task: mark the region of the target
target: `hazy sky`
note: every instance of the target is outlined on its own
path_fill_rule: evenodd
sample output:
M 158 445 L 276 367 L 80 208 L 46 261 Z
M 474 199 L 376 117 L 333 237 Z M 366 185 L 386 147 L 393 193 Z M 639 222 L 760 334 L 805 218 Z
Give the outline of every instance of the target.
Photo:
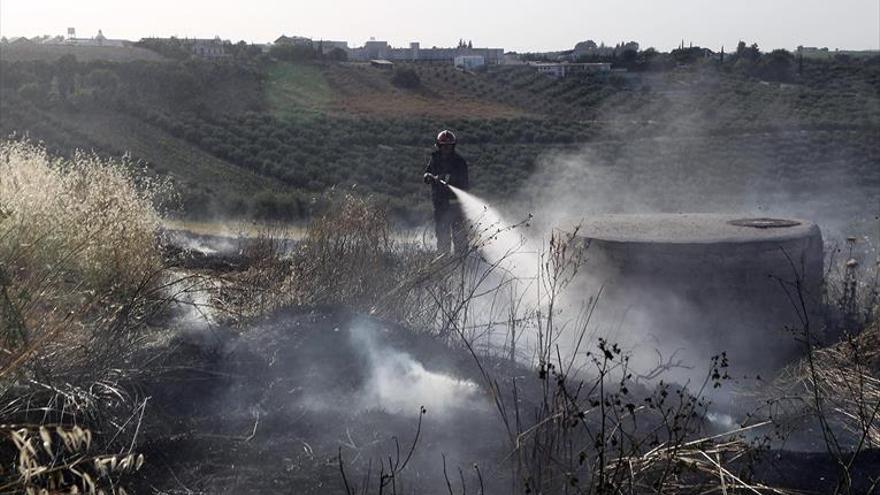
M 631 0 L 621 1 L 565 0 L 436 0 L 432 1 L 416 0 L 316 0 L 306 1 L 258 0 L 227 2 L 200 0 L 0 0 L 0 34 L 8 37 L 65 33 L 68 26 L 76 27 L 78 37 L 93 36 L 100 27 L 108 38 L 137 39 L 148 36 L 211 37 L 216 35 L 236 41 L 268 42 L 283 34 L 347 41 L 357 47 L 372 36 L 399 46 L 418 40 L 426 47 L 455 45 L 459 38 L 472 39 L 475 46 L 499 47 L 517 51 L 561 50 L 570 48 L 579 40 L 592 39 L 610 44 L 626 40 L 638 40 L 642 46 L 668 50 L 678 45 L 681 40 L 717 49 L 722 44 L 731 49 L 739 39 L 758 43 L 762 49 L 793 48 L 799 45 L 854 49 L 880 49 L 880 0 Z

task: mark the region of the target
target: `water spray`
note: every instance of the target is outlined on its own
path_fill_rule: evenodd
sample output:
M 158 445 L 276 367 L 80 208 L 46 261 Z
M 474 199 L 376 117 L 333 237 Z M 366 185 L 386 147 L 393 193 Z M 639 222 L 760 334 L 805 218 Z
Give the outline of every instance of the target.
M 472 194 L 440 181 L 445 185 L 455 194 L 461 205 L 462 212 L 471 226 L 476 237 L 473 241 L 479 248 L 482 254 L 489 263 L 496 264 L 517 278 L 528 279 L 536 277 L 540 261 L 531 241 L 515 229 L 515 224 L 505 221 L 500 212 L 491 206 L 485 201 Z

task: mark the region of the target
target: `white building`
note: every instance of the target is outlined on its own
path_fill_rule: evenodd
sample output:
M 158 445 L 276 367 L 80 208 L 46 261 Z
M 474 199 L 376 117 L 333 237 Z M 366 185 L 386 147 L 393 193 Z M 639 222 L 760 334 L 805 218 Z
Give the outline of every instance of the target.
M 453 62 L 455 67 L 467 70 L 473 70 L 482 67 L 486 65 L 485 58 L 480 55 L 459 55 L 454 57 Z
M 515 53 L 504 53 L 500 63 L 504 65 L 524 65 L 527 63 L 522 60 L 519 54 Z
M 538 73 L 546 75 L 553 77 L 560 78 L 565 77 L 565 63 L 530 63 L 536 69 Z
M 390 46 L 388 42 L 372 39 L 364 43 L 364 47 L 352 48 L 349 52 L 350 59 L 364 61 L 376 59 L 385 59 L 395 61 L 418 61 L 453 62 L 457 56 L 478 56 L 484 58 L 484 64 L 500 64 L 504 55 L 504 50 L 499 48 L 470 48 L 466 47 L 446 48 L 433 47 L 429 48 L 422 48 L 418 42 L 411 42 L 409 47 L 397 48 Z
M 558 78 L 563 78 L 573 74 L 606 74 L 611 72 L 611 63 L 580 63 L 558 62 L 531 62 L 530 65 L 536 69 L 539 73 Z
M 290 45 L 294 46 L 307 47 L 312 48 L 314 43 L 312 39 L 306 37 L 296 36 L 290 36 L 282 35 L 274 41 L 274 44 L 279 45 Z
M 95 37 L 91 38 L 77 38 L 75 35 L 75 28 L 68 28 L 68 38 L 64 39 L 60 36 L 52 39 L 58 42 L 51 42 L 46 44 L 63 44 L 81 46 L 101 46 L 122 47 L 129 43 L 128 41 L 119 39 L 110 39 L 105 37 L 100 29 Z
M 190 50 L 194 56 L 202 58 L 213 59 L 222 58 L 227 56 L 225 46 L 227 42 L 217 36 L 212 39 L 192 39 L 189 44 Z

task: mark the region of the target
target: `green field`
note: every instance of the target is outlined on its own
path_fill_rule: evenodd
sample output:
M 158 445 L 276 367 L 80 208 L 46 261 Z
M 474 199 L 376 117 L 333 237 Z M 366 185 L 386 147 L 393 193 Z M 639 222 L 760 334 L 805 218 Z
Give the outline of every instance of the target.
M 300 117 L 304 114 L 311 114 L 328 110 L 334 101 L 334 94 L 320 68 L 311 64 L 279 63 L 273 65 L 266 71 L 265 96 L 267 110 L 273 115 L 280 118 Z

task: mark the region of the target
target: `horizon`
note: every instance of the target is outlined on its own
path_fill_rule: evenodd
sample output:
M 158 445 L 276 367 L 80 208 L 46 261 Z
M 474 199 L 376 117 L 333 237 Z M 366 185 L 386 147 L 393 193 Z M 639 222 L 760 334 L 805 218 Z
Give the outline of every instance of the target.
M 623 7 L 563 0 L 506 10 L 500 0 L 492 0 L 469 6 L 460 0 L 444 4 L 449 11 L 470 13 L 446 24 L 426 22 L 422 7 L 434 4 L 394 0 L 376 8 L 346 0 L 317 5 L 285 5 L 277 0 L 261 0 L 244 13 L 202 0 L 179 5 L 166 0 L 126 7 L 104 0 L 73 4 L 56 0 L 43 1 L 38 6 L 24 0 L 4 0 L 0 5 L 0 35 L 9 38 L 21 36 L 65 35 L 68 27 L 74 27 L 78 37 L 94 37 L 100 29 L 107 38 L 134 40 L 151 37 L 210 38 L 217 36 L 233 42 L 270 43 L 281 35 L 310 37 L 315 40 L 345 41 L 354 48 L 373 38 L 399 47 L 417 41 L 424 47 L 457 45 L 459 39 L 472 40 L 475 46 L 522 52 L 570 51 L 576 43 L 590 39 L 611 46 L 621 42 L 638 41 L 642 50 L 651 47 L 666 52 L 682 44 L 732 51 L 740 40 L 757 44 L 763 52 L 779 48 L 793 50 L 800 45 L 842 50 L 880 50 L 880 1 L 845 0 L 832 7 L 818 0 L 782 0 L 769 7 L 750 0 L 731 5 L 705 7 L 697 0 L 682 0 L 673 5 L 658 6 L 647 0 L 636 0 Z M 172 18 L 163 14 L 172 8 L 177 14 Z M 697 8 L 703 16 L 689 16 Z M 349 15 L 339 16 L 339 10 L 346 10 Z

